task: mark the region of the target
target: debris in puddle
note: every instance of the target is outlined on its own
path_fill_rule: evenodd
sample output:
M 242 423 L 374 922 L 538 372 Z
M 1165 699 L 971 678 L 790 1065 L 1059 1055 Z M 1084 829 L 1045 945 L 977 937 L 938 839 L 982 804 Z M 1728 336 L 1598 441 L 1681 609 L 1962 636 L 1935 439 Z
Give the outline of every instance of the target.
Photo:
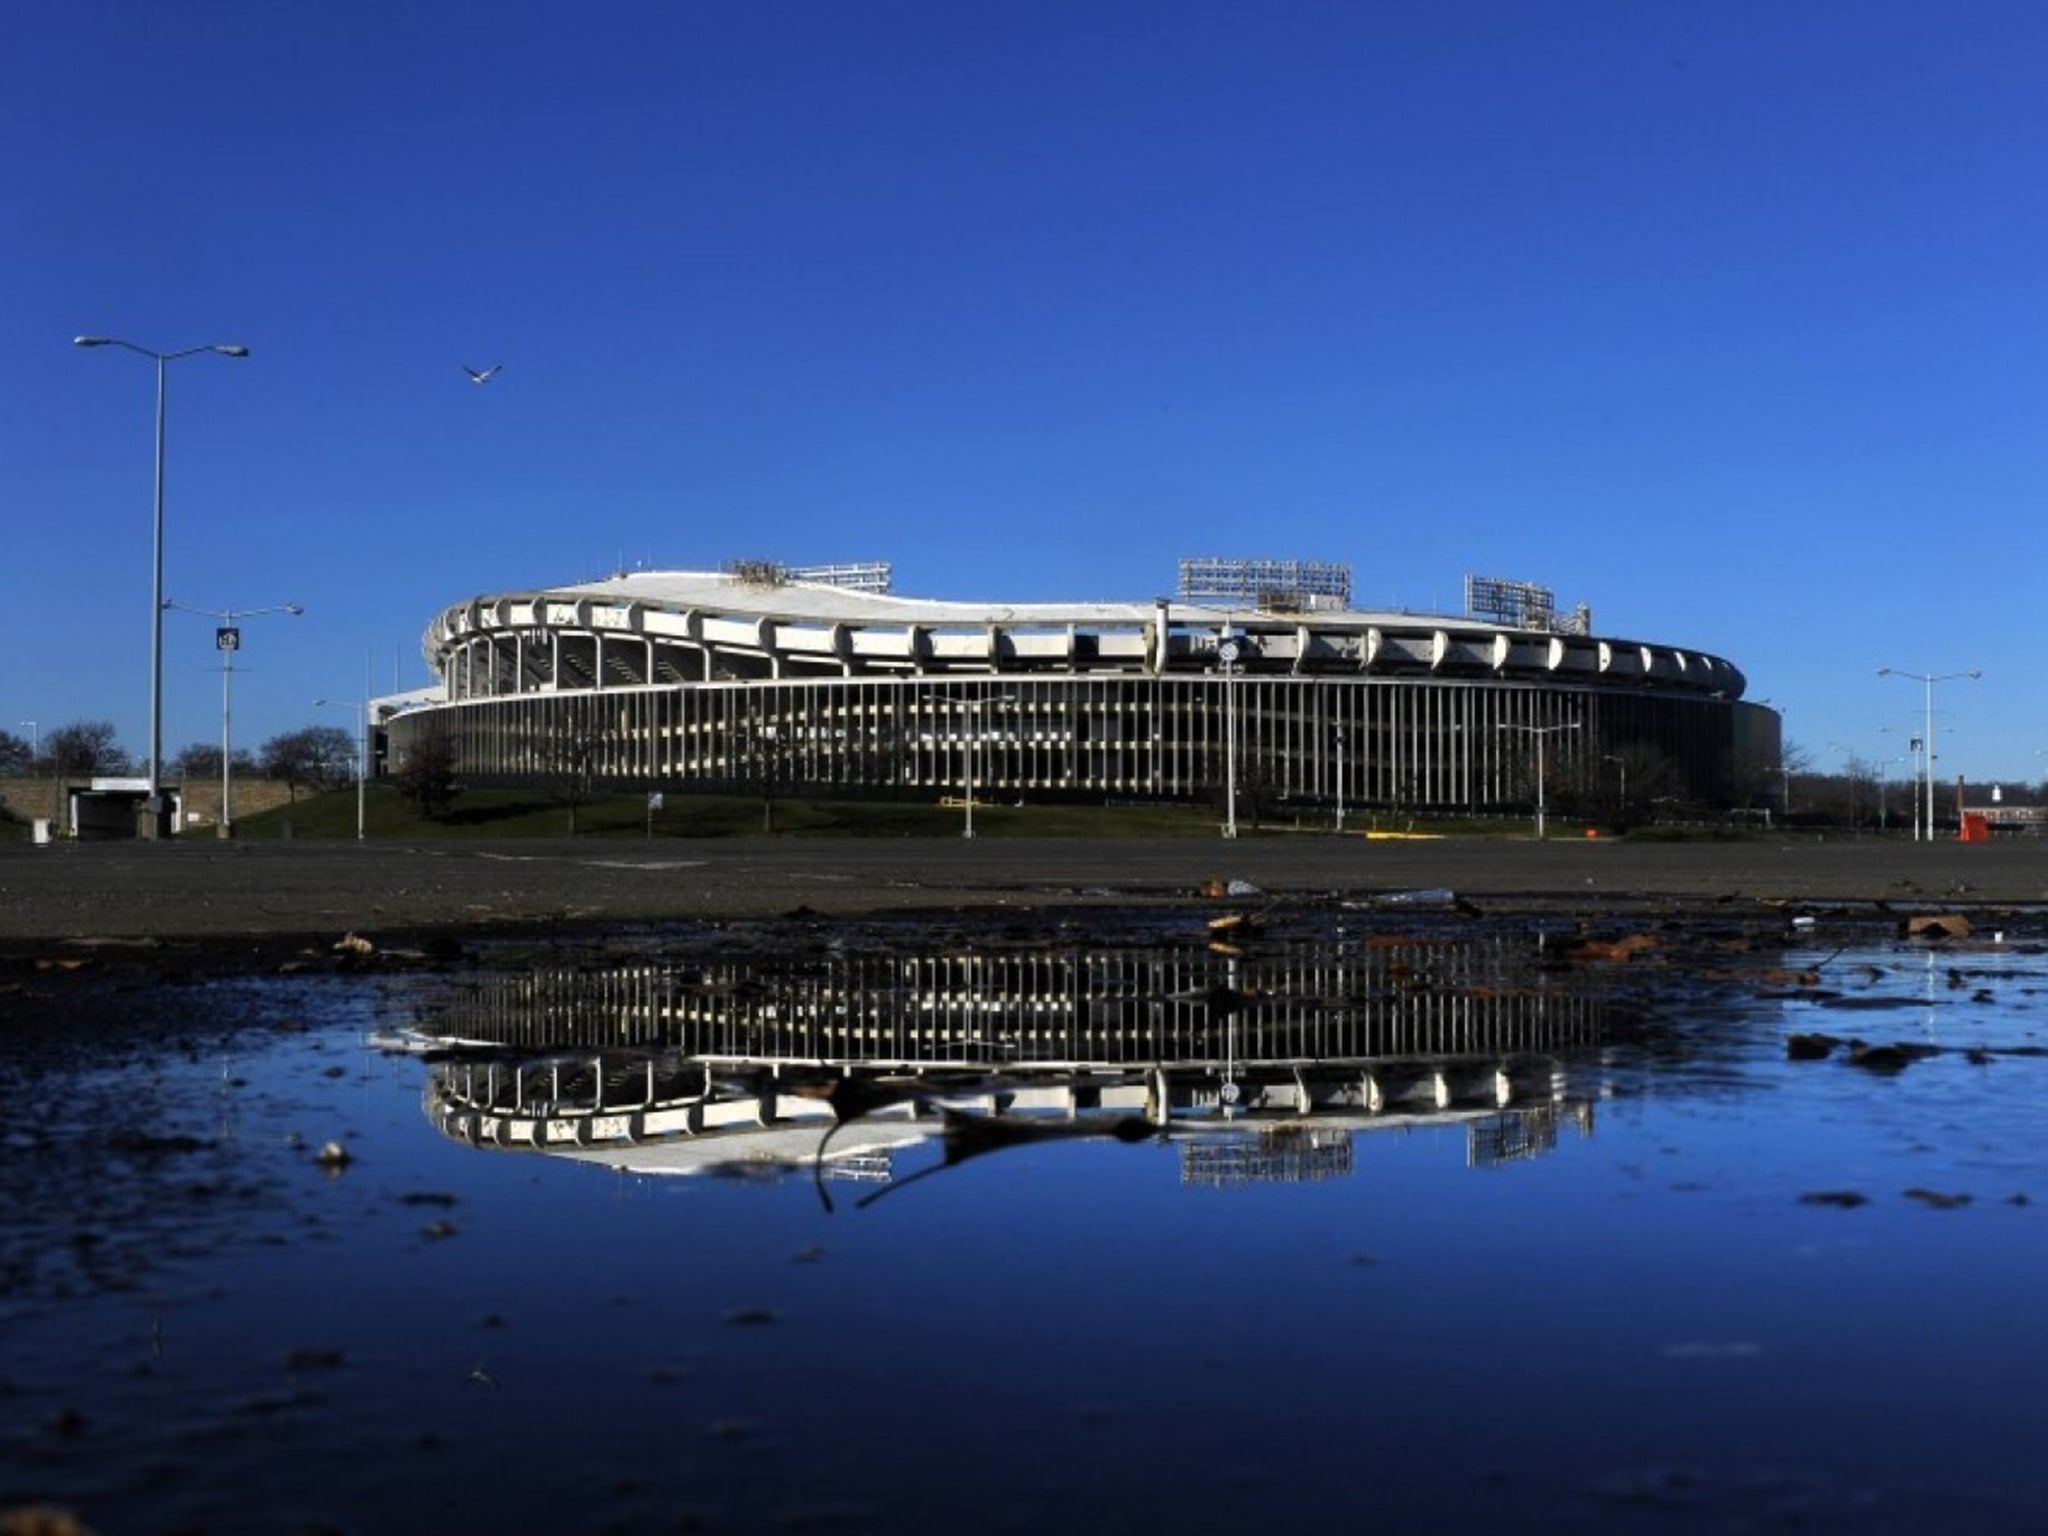
M 1451 907 L 1457 902 L 1456 892 L 1448 888 L 1426 887 L 1380 892 L 1344 901 L 1342 905 L 1353 910 L 1389 907 Z
M 1902 929 L 1904 937 L 1927 940 L 1936 940 L 1968 938 L 1972 932 L 1972 926 L 1966 917 L 1953 913 L 1943 914 L 1923 913 L 1908 917 Z
M 1740 1340 L 1726 1342 L 1704 1341 L 1688 1341 L 1666 1345 L 1661 1352 L 1668 1359 L 1698 1359 L 1717 1360 L 1754 1358 L 1762 1353 L 1762 1347 L 1753 1341 Z
M 1568 940 L 1558 947 L 1558 953 L 1567 961 L 1627 961 L 1638 955 L 1659 949 L 1663 943 L 1657 935 L 1639 931 L 1617 939 L 1607 940 L 1584 936 Z
M 349 1165 L 353 1160 L 353 1156 L 343 1144 L 336 1140 L 329 1140 L 323 1144 L 315 1156 L 315 1161 L 323 1168 L 332 1171 L 338 1171 Z
M 1761 973 L 1758 979 L 1766 987 L 1801 989 L 1818 988 L 1820 981 L 1819 972 L 1812 970 L 1791 970 L 1779 968 L 1770 968 Z
M 1872 1045 L 1861 1041 L 1851 1041 L 1845 1058 L 1849 1064 L 1875 1072 L 1890 1073 L 1900 1071 L 1915 1061 L 1940 1054 L 1941 1047 L 1904 1042 Z
M 1967 1194 L 1942 1192 L 1924 1188 L 1916 1187 L 1904 1191 L 1905 1197 L 1934 1209 L 1958 1209 L 1968 1206 L 1973 1198 Z
M 1852 1209 L 1868 1204 L 1868 1197 L 1859 1192 L 1851 1190 L 1835 1191 L 1815 1191 L 1803 1193 L 1799 1198 L 1802 1204 Z
M 11 1507 L 0 1511 L 0 1536 L 91 1536 L 90 1529 L 68 1510 L 49 1504 Z

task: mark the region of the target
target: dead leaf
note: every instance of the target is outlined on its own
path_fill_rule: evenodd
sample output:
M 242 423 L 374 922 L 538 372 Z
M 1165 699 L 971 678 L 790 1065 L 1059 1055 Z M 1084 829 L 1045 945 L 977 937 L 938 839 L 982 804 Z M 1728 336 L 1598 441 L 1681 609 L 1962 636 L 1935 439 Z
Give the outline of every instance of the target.
M 1968 919 L 1960 914 L 1943 914 L 1923 913 L 1910 916 L 1903 927 L 1906 937 L 1932 940 L 1968 938 L 1972 932 L 1972 927 Z

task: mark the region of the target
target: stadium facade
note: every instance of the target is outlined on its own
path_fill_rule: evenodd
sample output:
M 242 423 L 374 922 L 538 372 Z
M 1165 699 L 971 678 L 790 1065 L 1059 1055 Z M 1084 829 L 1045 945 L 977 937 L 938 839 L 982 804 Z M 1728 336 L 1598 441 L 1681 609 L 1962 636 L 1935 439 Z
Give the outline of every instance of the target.
M 1495 611 L 1458 617 L 1352 609 L 1347 590 L 1300 577 L 1287 586 L 1190 598 L 1186 564 L 1181 597 L 1136 602 L 1004 604 L 919 600 L 889 594 L 885 567 L 846 568 L 816 576 L 764 565 L 713 572 L 640 572 L 556 588 L 477 597 L 442 611 L 424 636 L 435 687 L 379 706 L 387 771 L 431 746 L 465 784 L 532 784 L 570 773 L 607 788 L 943 798 L 971 791 L 982 800 L 1191 801 L 1218 799 L 1227 783 L 1269 805 L 1428 815 L 1505 813 L 1550 800 L 1619 782 L 1622 800 L 1655 796 L 1701 809 L 1754 799 L 1779 764 L 1777 713 L 1742 700 L 1746 679 L 1730 661 L 1689 648 L 1594 636 L 1586 612 L 1560 624 L 1543 604 L 1485 604 Z

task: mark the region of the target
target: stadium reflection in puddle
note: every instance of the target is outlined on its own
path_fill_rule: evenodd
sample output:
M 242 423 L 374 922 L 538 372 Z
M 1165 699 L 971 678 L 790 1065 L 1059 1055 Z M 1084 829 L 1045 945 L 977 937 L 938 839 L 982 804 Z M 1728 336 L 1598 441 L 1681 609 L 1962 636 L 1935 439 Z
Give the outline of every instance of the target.
M 1614 936 L 1443 914 L 1305 911 L 1231 944 L 1163 926 L 1084 938 L 1067 925 L 771 922 L 485 947 L 439 967 L 295 974 L 139 996 L 134 1026 L 13 1039 L 1 1230 L 1 1506 L 58 1503 L 98 1530 L 451 1529 L 1208 1530 L 1364 1509 L 1372 1524 L 1433 1531 L 2041 1530 L 2048 1515 L 2031 1412 L 2048 1359 L 2036 1292 L 2048 1249 L 2040 1012 L 2048 950 L 2031 932 L 1919 944 L 1873 924 L 1667 923 Z
M 647 963 L 487 977 L 437 1010 L 409 1044 L 434 1055 L 424 1102 L 430 1119 L 448 1137 L 480 1148 L 544 1153 L 640 1174 L 797 1170 L 825 1181 L 873 1184 L 860 1203 L 913 1176 L 990 1151 L 1058 1139 L 1169 1140 L 1177 1144 L 1185 1183 L 1321 1179 L 1349 1173 L 1358 1132 L 1457 1122 L 1474 1165 L 1536 1155 L 1554 1145 L 1561 1127 L 1589 1134 L 1598 1087 L 1587 1055 L 1627 1013 L 1583 986 L 1547 984 L 1528 973 L 1528 943 L 1415 940 L 1290 945 L 1245 955 L 1207 950 L 1100 949 L 747 959 L 693 968 Z

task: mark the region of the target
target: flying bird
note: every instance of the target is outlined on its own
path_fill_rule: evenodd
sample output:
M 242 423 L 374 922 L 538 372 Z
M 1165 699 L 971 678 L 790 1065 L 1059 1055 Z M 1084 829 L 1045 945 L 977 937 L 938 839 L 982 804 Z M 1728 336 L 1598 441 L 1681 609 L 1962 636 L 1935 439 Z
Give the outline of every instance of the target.
M 503 364 L 493 364 L 488 368 L 480 370 L 463 365 L 463 370 L 472 382 L 479 384 L 488 383 L 502 368 Z

